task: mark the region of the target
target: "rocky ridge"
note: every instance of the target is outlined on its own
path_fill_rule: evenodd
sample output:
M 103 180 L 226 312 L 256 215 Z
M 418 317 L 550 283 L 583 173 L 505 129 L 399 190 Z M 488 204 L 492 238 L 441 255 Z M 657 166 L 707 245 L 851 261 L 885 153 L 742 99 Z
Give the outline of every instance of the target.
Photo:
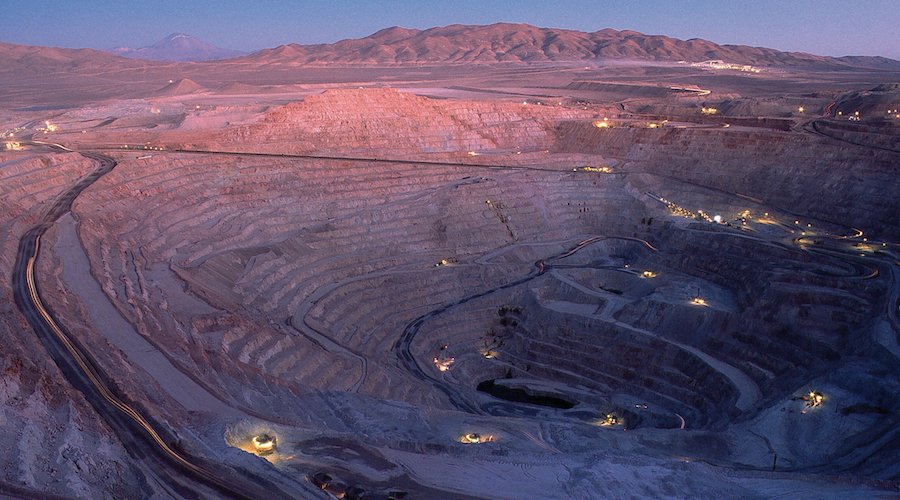
M 898 67 L 900 63 L 884 58 L 841 58 L 817 56 L 803 53 L 788 53 L 766 48 L 732 45 L 720 45 L 701 39 L 682 40 L 658 35 L 645 35 L 634 31 L 606 29 L 590 33 L 561 29 L 541 28 L 523 24 L 500 23 L 487 26 L 454 25 L 421 30 L 394 27 L 385 29 L 363 39 L 341 41 L 333 44 L 313 45 L 290 44 L 253 53 L 246 60 L 273 63 L 316 64 L 334 63 L 353 64 L 395 64 L 527 62 L 531 63 L 577 61 L 631 60 L 667 62 L 698 62 L 718 60 L 737 65 L 811 67 Z

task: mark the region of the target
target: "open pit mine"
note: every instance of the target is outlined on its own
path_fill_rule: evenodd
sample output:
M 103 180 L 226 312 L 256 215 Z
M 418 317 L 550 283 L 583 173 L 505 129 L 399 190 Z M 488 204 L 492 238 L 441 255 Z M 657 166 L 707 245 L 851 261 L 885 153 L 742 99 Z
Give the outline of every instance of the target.
M 404 60 L 395 40 L 419 40 L 423 33 L 407 30 L 374 40 L 397 60 L 344 60 L 337 45 L 316 56 L 293 45 L 222 62 L 160 63 L 122 58 L 105 53 L 0 44 L 5 69 L 0 70 L 0 336 L 0 498 L 43 499 L 756 499 L 900 499 L 900 173 L 900 68 L 810 56 L 724 52 L 725 62 L 683 52 L 679 63 L 628 51 L 627 65 L 614 57 L 519 59 Z

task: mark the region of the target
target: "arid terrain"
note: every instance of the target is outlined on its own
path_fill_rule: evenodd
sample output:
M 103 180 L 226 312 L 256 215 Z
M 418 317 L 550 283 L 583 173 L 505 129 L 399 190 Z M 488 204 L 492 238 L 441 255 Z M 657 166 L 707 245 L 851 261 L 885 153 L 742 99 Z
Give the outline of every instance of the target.
M 0 286 L 0 498 L 193 498 L 639 499 L 900 498 L 900 176 L 900 62 L 879 58 L 830 58 L 605 30 L 590 34 L 511 25 L 420 30 L 395 28 L 328 46 L 285 46 L 223 61 L 157 63 L 95 51 L 0 44 L 0 270 Z

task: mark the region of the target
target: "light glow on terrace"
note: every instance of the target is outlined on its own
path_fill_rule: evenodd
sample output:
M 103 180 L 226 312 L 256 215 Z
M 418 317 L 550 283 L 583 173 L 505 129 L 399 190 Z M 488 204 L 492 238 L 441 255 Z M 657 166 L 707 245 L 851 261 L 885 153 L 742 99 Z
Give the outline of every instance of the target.
M 612 414 L 607 414 L 605 419 L 599 419 L 594 421 L 594 425 L 605 427 L 609 427 L 618 425 L 621 423 L 616 415 Z
M 477 433 L 469 433 L 462 436 L 459 440 L 459 442 L 469 444 L 477 444 L 494 441 L 494 435 L 484 435 Z
M 455 359 L 453 357 L 442 359 L 436 357 L 432 360 L 440 372 L 444 372 L 449 370 L 451 365 L 454 363 Z

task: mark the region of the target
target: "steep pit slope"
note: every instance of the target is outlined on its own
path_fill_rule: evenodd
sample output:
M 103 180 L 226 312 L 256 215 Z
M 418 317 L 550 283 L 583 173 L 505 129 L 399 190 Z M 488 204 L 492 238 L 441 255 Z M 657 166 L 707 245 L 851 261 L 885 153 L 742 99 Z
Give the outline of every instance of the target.
M 848 144 L 900 154 L 900 83 L 878 85 L 870 90 L 846 93 L 838 97 L 829 108 L 829 116 L 815 120 L 808 125 L 810 129 L 825 136 Z
M 160 139 L 174 145 L 182 145 L 186 148 L 301 154 L 345 155 L 349 156 L 406 159 L 413 155 L 417 158 L 461 157 L 472 151 L 528 152 L 546 148 L 551 141 L 553 124 L 566 117 L 588 119 L 594 115 L 580 110 L 507 103 L 477 103 L 461 101 L 432 99 L 391 89 L 347 89 L 330 91 L 308 97 L 299 102 L 275 108 L 266 114 L 258 123 L 228 128 L 211 137 L 208 131 L 180 131 L 176 134 L 164 135 Z
M 593 152 L 632 160 L 628 171 L 653 173 L 740 196 L 747 196 L 798 215 L 847 227 L 859 228 L 868 235 L 900 241 L 900 186 L 895 180 L 898 154 L 795 132 L 719 128 L 712 130 L 667 127 L 659 129 L 619 128 L 599 129 L 586 122 L 573 122 L 560 126 L 558 147 L 561 151 Z
M 849 93 L 839 96 L 830 111 L 833 116 L 841 115 L 847 118 L 856 117 L 867 121 L 880 118 L 889 119 L 896 119 L 900 113 L 900 82 L 891 84 L 881 84 L 869 90 Z
M 0 492 L 15 496 L 27 495 L 31 498 L 56 495 L 84 498 L 143 498 L 154 490 L 115 436 L 78 392 L 72 389 L 50 359 L 45 349 L 14 305 L 9 277 L 15 260 L 19 237 L 38 220 L 42 207 L 49 205 L 56 196 L 94 168 L 94 163 L 77 154 L 44 156 L 11 152 L 0 154 L 0 275 L 5 276 L 0 286 L 0 337 L 4 338 L 0 358 L 0 442 L 6 451 L 1 455 L 3 474 L 0 478 Z

